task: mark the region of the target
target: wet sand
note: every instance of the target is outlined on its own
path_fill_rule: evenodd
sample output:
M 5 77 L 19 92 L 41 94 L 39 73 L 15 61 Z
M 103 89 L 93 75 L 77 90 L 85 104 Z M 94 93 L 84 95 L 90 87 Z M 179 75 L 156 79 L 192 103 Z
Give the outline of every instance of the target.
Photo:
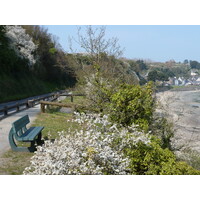
M 160 112 L 164 112 L 168 113 L 168 118 L 174 123 L 175 127 L 175 132 L 174 137 L 172 141 L 174 147 L 181 150 L 181 151 L 187 148 L 197 151 L 200 153 L 200 90 L 196 90 L 198 91 L 168 91 L 160 93 L 157 94 L 158 100 L 160 103 L 158 111 Z

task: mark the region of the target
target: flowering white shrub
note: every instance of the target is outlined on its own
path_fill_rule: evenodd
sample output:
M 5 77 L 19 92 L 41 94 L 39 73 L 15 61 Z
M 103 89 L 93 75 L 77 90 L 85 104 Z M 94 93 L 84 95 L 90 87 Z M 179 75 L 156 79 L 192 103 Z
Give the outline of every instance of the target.
M 97 175 L 106 174 L 129 174 L 130 172 L 129 168 L 130 160 L 123 153 L 123 148 L 133 145 L 137 145 L 138 141 L 145 143 L 147 146 L 150 142 L 150 136 L 142 132 L 138 132 L 136 126 L 132 126 L 127 128 L 119 128 L 108 121 L 108 116 L 99 117 L 101 115 L 75 113 L 76 119 L 73 121 L 85 127 L 83 130 L 72 132 L 69 130 L 64 136 L 64 132 L 59 133 L 61 137 L 53 142 L 49 141 L 45 141 L 45 145 L 37 147 L 37 150 L 31 160 L 31 165 L 24 170 L 24 174 L 55 174 L 59 175 L 70 174 L 93 174 Z
M 11 26 L 6 26 L 6 37 L 9 38 L 10 42 L 10 45 L 20 57 L 25 58 L 29 60 L 29 64 L 31 65 L 35 64 L 36 60 L 33 54 L 36 49 L 37 49 L 37 44 L 36 46 L 32 40 L 32 39 L 29 35 L 25 33 L 25 29 L 24 29 L 20 26 L 15 25 Z

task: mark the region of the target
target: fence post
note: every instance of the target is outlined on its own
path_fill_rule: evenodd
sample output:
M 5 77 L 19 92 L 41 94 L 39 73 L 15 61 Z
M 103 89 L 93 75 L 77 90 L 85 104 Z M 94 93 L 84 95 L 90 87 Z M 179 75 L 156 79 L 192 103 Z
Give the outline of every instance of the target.
M 41 103 L 41 112 L 44 113 L 45 113 L 45 104 Z
M 28 99 L 26 103 L 26 108 L 29 108 Z
M 16 111 L 18 112 L 20 108 L 19 105 L 19 103 L 17 103 L 16 106 Z
M 5 116 L 9 114 L 8 113 L 7 106 L 4 106 L 4 114 Z
M 71 102 L 73 102 L 73 95 L 71 95 Z

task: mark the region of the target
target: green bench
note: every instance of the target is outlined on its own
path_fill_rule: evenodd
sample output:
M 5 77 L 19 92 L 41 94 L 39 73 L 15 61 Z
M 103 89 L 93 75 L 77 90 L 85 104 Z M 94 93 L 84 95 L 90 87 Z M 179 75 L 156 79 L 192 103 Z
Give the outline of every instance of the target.
M 28 129 L 27 129 L 26 125 L 30 122 L 28 115 L 26 115 L 24 116 L 12 123 L 12 127 L 9 133 L 9 142 L 12 150 L 15 151 L 28 152 L 32 152 L 36 150 L 35 143 L 35 141 L 38 145 L 42 144 L 41 138 L 42 134 L 41 133 L 44 127 L 32 127 Z M 22 142 L 31 142 L 31 146 L 29 147 L 18 147 L 15 141 Z

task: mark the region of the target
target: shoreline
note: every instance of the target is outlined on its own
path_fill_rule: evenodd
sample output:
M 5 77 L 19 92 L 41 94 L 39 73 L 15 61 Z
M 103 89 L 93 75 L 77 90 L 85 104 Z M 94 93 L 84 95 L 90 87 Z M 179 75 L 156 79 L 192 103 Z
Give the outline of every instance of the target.
M 156 94 L 157 100 L 159 105 L 158 112 L 166 113 L 168 115 L 168 119 L 172 122 L 173 122 L 175 130 L 174 132 L 174 136 L 172 140 L 172 144 L 176 149 L 180 149 L 180 151 L 183 151 L 188 148 L 197 152 L 200 153 L 200 114 L 199 116 L 200 110 L 200 90 L 180 91 L 173 91 L 168 91 L 162 92 Z

